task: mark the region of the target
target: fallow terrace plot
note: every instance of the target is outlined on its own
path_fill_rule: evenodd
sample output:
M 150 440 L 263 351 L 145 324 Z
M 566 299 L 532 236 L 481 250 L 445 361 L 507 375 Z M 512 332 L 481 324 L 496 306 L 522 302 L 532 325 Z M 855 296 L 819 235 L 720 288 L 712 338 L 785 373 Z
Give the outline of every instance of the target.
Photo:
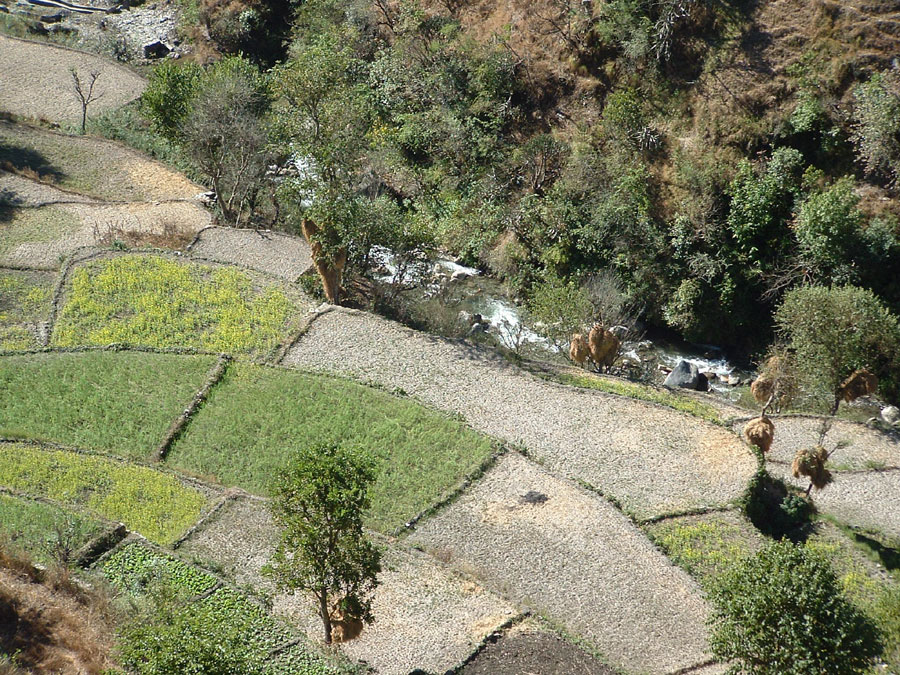
M 92 114 L 116 108 L 138 97 L 145 87 L 145 79 L 124 66 L 98 56 L 56 46 L 0 36 L 0 70 L 3 74 L 3 85 L 0 89 L 0 110 L 27 117 L 38 118 L 60 123 L 80 123 L 82 108 L 75 94 L 72 69 L 76 70 L 86 87 L 90 80 L 90 72 L 100 73 L 93 92 L 99 99 L 89 107 Z
M 699 589 L 686 573 L 672 565 L 618 510 L 601 498 L 553 476 L 518 454 L 509 454 L 455 502 L 419 525 L 409 540 L 483 580 L 489 587 L 534 609 L 595 646 L 611 664 L 628 672 L 668 673 L 707 662 L 704 622 L 708 613 Z
M 589 483 L 619 500 L 627 511 L 640 518 L 729 502 L 741 493 L 754 469 L 754 458 L 733 433 L 721 427 L 671 410 L 627 399 L 550 383 L 526 374 L 479 348 L 409 330 L 389 321 L 359 312 L 336 310 L 321 315 L 283 361 L 287 364 L 344 373 L 401 389 L 435 407 L 464 416 L 475 428 L 513 443 L 521 442 L 552 471 Z
M 376 479 L 371 489 L 372 508 L 367 521 L 370 526 L 390 533 L 440 499 L 492 455 L 492 442 L 459 422 L 427 409 L 415 402 L 338 377 L 304 374 L 288 369 L 234 363 L 168 455 L 167 463 L 180 470 L 212 477 L 226 485 L 239 486 L 258 494 L 267 494 L 270 482 L 278 469 L 288 462 L 294 449 L 307 444 L 325 442 L 349 442 L 366 450 L 376 460 Z
M 446 672 L 467 658 L 483 638 L 513 616 L 515 612 L 509 604 L 474 583 L 447 570 L 428 556 L 380 541 L 385 548 L 382 571 L 374 599 L 375 624 L 366 627 L 358 637 L 341 645 L 342 651 L 353 660 L 363 660 L 382 674 L 404 675 L 418 668 L 431 672 Z M 181 554 L 202 561 L 211 562 L 241 587 L 253 587 L 268 594 L 274 589 L 259 571 L 274 551 L 277 534 L 264 501 L 250 498 L 232 499 L 178 548 Z M 314 613 L 314 601 L 303 593 L 295 596 L 281 595 L 274 598 L 274 610 L 306 628 L 313 639 L 320 639 L 321 625 Z
M 293 282 L 311 267 L 312 263 L 309 246 L 302 238 L 274 232 L 261 230 L 239 229 L 227 227 L 211 227 L 203 230 L 189 249 L 192 255 L 207 259 L 236 264 L 271 274 Z
M 167 429 L 200 388 L 215 361 L 215 357 L 143 353 L 91 351 L 67 353 L 48 353 L 0 357 L 0 436 L 38 439 L 107 452 L 135 459 L 147 459 L 163 438 Z

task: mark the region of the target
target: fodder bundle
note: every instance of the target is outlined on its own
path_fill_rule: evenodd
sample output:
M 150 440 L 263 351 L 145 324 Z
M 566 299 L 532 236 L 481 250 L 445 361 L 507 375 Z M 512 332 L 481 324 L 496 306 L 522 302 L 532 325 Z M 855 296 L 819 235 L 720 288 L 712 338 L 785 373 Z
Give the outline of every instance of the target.
M 824 447 L 820 445 L 812 448 L 798 450 L 792 463 L 792 473 L 795 478 L 805 476 L 809 478 L 812 484 L 817 490 L 821 490 L 833 480 L 832 474 L 824 467 L 828 457 L 828 453 Z
M 840 386 L 839 391 L 839 396 L 846 402 L 851 402 L 862 396 L 872 394 L 876 391 L 878 384 L 878 378 L 872 373 L 864 369 L 854 371 Z
M 767 453 L 770 449 L 774 438 L 774 425 L 768 417 L 762 416 L 748 421 L 742 432 L 750 444 L 759 448 L 763 453 Z
M 754 398 L 759 404 L 766 404 L 774 392 L 775 385 L 775 381 L 773 377 L 765 373 L 757 377 L 751 384 L 751 392 Z
M 582 334 L 577 333 L 572 335 L 569 354 L 571 360 L 582 367 L 590 355 L 590 350 L 587 341 Z
M 596 363 L 598 367 L 608 367 L 612 365 L 617 355 L 621 344 L 619 340 L 613 333 L 599 325 L 595 325 L 591 330 L 588 337 L 588 343 L 591 359 Z

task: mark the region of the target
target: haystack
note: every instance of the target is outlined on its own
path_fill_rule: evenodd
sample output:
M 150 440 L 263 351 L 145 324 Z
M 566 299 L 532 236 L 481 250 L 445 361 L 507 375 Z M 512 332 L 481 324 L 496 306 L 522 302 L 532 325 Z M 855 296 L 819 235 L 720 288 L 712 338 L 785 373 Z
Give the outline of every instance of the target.
M 763 404 L 767 403 L 774 392 L 775 382 L 774 378 L 766 373 L 762 373 L 751 384 L 751 392 L 754 398 L 758 403 Z
M 774 438 L 774 425 L 768 417 L 762 416 L 748 421 L 742 432 L 750 444 L 759 448 L 763 453 L 767 453 L 770 449 Z
M 803 449 L 798 451 L 792 463 L 792 474 L 796 479 L 806 475 L 810 480 L 813 486 L 818 490 L 822 489 L 833 480 L 831 473 L 824 467 L 828 457 L 828 453 L 822 445 L 811 448 Z
M 876 391 L 878 384 L 878 378 L 872 373 L 864 369 L 854 371 L 840 386 L 839 391 L 840 397 L 846 402 L 851 402 L 862 396 L 872 394 Z
M 587 341 L 582 334 L 577 333 L 572 335 L 569 354 L 571 360 L 582 367 L 590 355 L 590 350 Z
M 619 348 L 621 344 L 618 338 L 608 330 L 599 325 L 595 325 L 591 330 L 588 337 L 588 344 L 591 358 L 598 367 L 607 368 L 613 364 L 618 353 Z

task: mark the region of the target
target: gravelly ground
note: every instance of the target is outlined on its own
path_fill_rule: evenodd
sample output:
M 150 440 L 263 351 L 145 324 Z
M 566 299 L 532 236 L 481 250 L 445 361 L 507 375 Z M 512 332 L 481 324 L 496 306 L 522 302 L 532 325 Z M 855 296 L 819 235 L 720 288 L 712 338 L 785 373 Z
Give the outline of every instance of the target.
M 38 269 L 54 269 L 58 267 L 62 258 L 82 246 L 107 245 L 122 235 L 135 234 L 150 234 L 161 235 L 170 227 L 176 231 L 186 233 L 188 239 L 211 222 L 211 213 L 197 202 L 178 201 L 174 202 L 140 202 L 120 204 L 89 203 L 79 204 L 63 204 L 56 207 L 72 214 L 72 228 L 61 237 L 47 241 L 24 242 L 10 251 L 1 260 L 7 264 Z
M 831 462 L 840 468 L 857 469 L 868 469 L 874 464 L 879 466 L 900 467 L 900 442 L 886 434 L 857 423 L 841 420 L 835 420 L 826 437 L 825 445 L 829 451 L 840 445 L 831 458 Z M 775 427 L 775 436 L 769 455 L 774 459 L 782 462 L 791 463 L 797 450 L 814 446 L 818 441 L 821 418 L 813 417 L 790 416 L 778 417 L 771 417 Z M 743 420 L 734 425 L 735 431 L 739 433 L 747 421 Z
M 190 249 L 192 254 L 214 260 L 242 265 L 278 276 L 292 282 L 296 281 L 312 264 L 308 244 L 301 238 L 275 232 L 219 227 L 214 227 L 202 231 L 197 241 Z
M 698 587 L 685 572 L 672 565 L 620 512 L 603 499 L 555 477 L 516 453 L 510 453 L 453 504 L 421 523 L 409 537 L 410 541 L 485 581 L 487 585 L 526 606 L 536 608 L 547 617 L 594 644 L 612 665 L 630 672 L 668 673 L 706 661 L 705 623 L 707 608 Z M 529 503 L 522 498 L 530 492 L 542 495 L 540 503 Z
M 813 491 L 812 497 L 819 510 L 832 515 L 849 524 L 885 533 L 894 537 L 900 537 L 900 470 L 889 471 L 839 472 L 834 473 L 834 482 L 821 491 Z M 804 489 L 808 486 L 808 481 L 794 479 L 790 474 L 790 465 L 770 463 L 768 468 L 771 472 Z
M 449 571 L 426 555 L 395 545 L 388 545 L 374 603 L 375 624 L 368 626 L 358 638 L 341 646 L 349 658 L 367 662 L 379 672 L 388 675 L 405 675 L 417 667 L 431 672 L 444 672 L 466 659 L 484 638 L 517 613 L 511 605 L 472 582 Z M 269 559 L 277 536 L 264 503 L 258 500 L 238 499 L 230 502 L 210 521 L 182 545 L 179 554 L 214 562 L 239 585 L 272 590 L 269 582 L 261 577 L 259 569 Z M 302 625 L 314 639 L 320 640 L 321 628 L 311 602 L 303 596 L 278 595 L 274 601 L 274 611 Z
M 8 204 L 15 206 L 39 206 L 62 202 L 92 202 L 97 201 L 87 196 L 71 194 L 49 185 L 0 170 L 0 192 Z
M 478 430 L 514 443 L 524 443 L 529 452 L 557 473 L 587 482 L 619 500 L 625 508 L 639 518 L 725 503 L 741 494 L 756 464 L 748 450 L 730 431 L 674 411 L 627 399 L 550 383 L 522 372 L 484 350 L 420 333 L 375 316 L 347 310 L 334 310 L 318 318 L 304 337 L 286 354 L 285 364 L 346 374 L 393 388 L 398 387 L 434 407 L 461 415 Z
M 52 45 L 21 40 L 0 35 L 0 70 L 3 74 L 3 83 L 0 89 L 0 110 L 32 118 L 42 118 L 57 123 L 81 122 L 81 104 L 74 93 L 73 80 L 70 69 L 76 68 L 85 85 L 91 71 L 100 72 L 93 92 L 102 96 L 88 107 L 88 113 L 92 118 L 104 111 L 116 108 L 138 97 L 146 85 L 146 81 L 131 70 L 101 57 Z

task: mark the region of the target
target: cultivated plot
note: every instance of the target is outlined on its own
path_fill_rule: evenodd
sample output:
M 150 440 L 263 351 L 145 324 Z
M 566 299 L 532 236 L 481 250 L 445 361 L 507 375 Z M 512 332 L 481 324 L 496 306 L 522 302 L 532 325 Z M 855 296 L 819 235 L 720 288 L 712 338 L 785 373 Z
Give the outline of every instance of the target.
M 201 387 L 216 358 L 210 356 L 90 351 L 70 353 L 48 353 L 0 357 L 0 436 L 31 438 L 113 453 L 133 459 L 146 460 L 161 441 L 167 429 Z
M 104 200 L 129 202 L 142 201 L 190 200 L 206 190 L 179 173 L 119 143 L 89 136 L 72 136 L 27 125 L 0 122 L 0 164 L 54 186 Z
M 197 240 L 190 248 L 191 255 L 252 268 L 294 282 L 311 267 L 312 263 L 308 244 L 302 238 L 269 231 L 230 228 L 226 227 L 211 227 L 202 231 Z
M 24 444 L 4 443 L 0 449 L 0 485 L 30 495 L 49 498 L 61 504 L 84 509 L 110 520 L 123 523 L 129 528 L 160 544 L 170 544 L 198 519 L 209 503 L 207 495 L 185 485 L 173 475 L 107 458 Z
M 45 273 L 9 270 L 1 270 L 0 275 L 0 350 L 34 349 L 40 346 L 39 336 L 45 331 L 50 312 L 50 302 L 54 280 L 53 275 Z
M 426 555 L 388 544 L 384 547 L 383 568 L 374 600 L 375 623 L 364 628 L 361 635 L 341 645 L 342 653 L 355 660 L 364 661 L 375 668 L 378 673 L 404 675 L 418 668 L 431 672 L 445 672 L 464 660 L 484 637 L 514 616 L 515 611 L 509 604 L 470 581 L 450 572 Z M 180 554 L 212 564 L 241 587 L 253 587 L 266 594 L 275 592 L 271 582 L 259 572 L 273 553 L 278 535 L 265 503 L 259 500 L 239 498 L 230 501 L 179 547 Z M 293 596 L 276 595 L 273 610 L 303 627 L 313 640 L 321 639 L 321 623 L 315 615 L 312 598 L 301 594 Z
M 289 461 L 293 448 L 318 442 L 346 442 L 356 444 L 370 454 L 376 462 L 376 479 L 371 489 L 372 508 L 366 523 L 387 533 L 402 525 L 438 500 L 491 455 L 493 449 L 491 441 L 457 421 L 423 407 L 416 402 L 337 377 L 305 374 L 291 370 L 235 363 L 229 369 L 167 457 L 170 466 L 199 475 L 214 476 L 221 484 L 239 486 L 258 494 L 266 494 L 275 472 Z
M 440 409 L 462 415 L 474 427 L 493 436 L 524 445 L 552 471 L 587 482 L 619 500 L 627 511 L 639 518 L 727 503 L 741 494 L 756 465 L 751 454 L 733 433 L 716 425 L 663 408 L 628 399 L 558 385 L 530 376 L 480 349 L 409 330 L 384 319 L 352 311 L 338 310 L 323 314 L 285 358 L 285 364 L 343 373 L 403 390 Z
M 0 110 L 22 116 L 60 123 L 80 123 L 82 110 L 80 101 L 76 96 L 71 70 L 76 69 L 83 84 L 89 83 L 91 71 L 99 73 L 93 93 L 100 97 L 88 107 L 91 115 L 119 107 L 138 97 L 146 85 L 145 79 L 124 66 L 98 56 L 43 43 L 31 42 L 0 35 L 0 70 L 3 74 L 3 86 L 0 90 Z
M 229 267 L 202 265 L 162 256 L 129 254 L 109 256 L 81 264 L 72 271 L 52 337 L 52 345 L 63 347 L 90 345 L 102 346 L 114 343 L 154 348 L 185 347 L 208 351 L 264 357 L 275 350 L 299 321 L 307 301 L 301 292 L 277 281 Z
M 482 579 L 489 587 L 537 610 L 569 631 L 589 641 L 615 666 L 630 672 L 667 673 L 707 661 L 704 622 L 708 612 L 698 587 L 685 572 L 673 566 L 618 510 L 601 498 L 556 478 L 522 456 L 510 453 L 454 503 L 418 525 L 409 541 Z

